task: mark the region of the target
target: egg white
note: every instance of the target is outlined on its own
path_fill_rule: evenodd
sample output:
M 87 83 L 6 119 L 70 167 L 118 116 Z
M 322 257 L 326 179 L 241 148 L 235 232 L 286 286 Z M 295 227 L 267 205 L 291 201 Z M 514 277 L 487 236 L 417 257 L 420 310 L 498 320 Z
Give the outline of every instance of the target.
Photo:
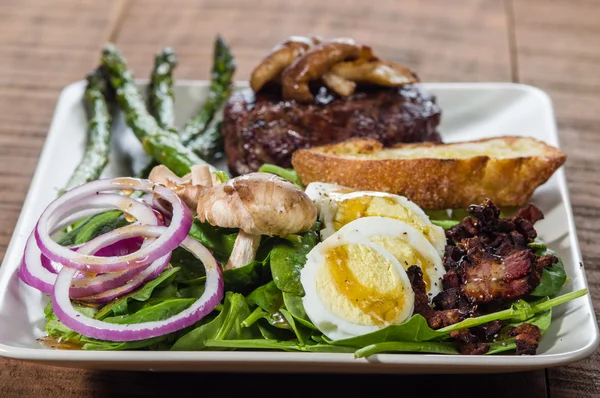
M 388 193 L 371 191 L 357 191 L 351 192 L 350 188 L 345 187 L 334 184 L 322 183 L 309 183 L 306 189 L 306 193 L 315 203 L 319 213 L 319 219 L 323 224 L 323 228 L 320 233 L 323 241 L 336 232 L 336 228 L 334 224 L 335 217 L 341 206 L 344 206 L 344 202 L 354 199 L 366 197 L 374 197 L 387 198 L 406 211 L 408 216 L 402 219 L 394 217 L 392 214 L 378 214 L 372 216 L 380 216 L 394 218 L 406 222 L 417 229 L 423 234 L 423 231 L 427 231 L 426 239 L 431 243 L 437 252 L 440 259 L 443 255 L 446 242 L 445 231 L 440 227 L 432 224 L 426 213 L 416 204 L 405 197 Z
M 427 292 L 430 300 L 436 295 L 441 292 L 442 278 L 446 272 L 441 259 L 431 242 L 424 237 L 422 233 L 410 225 L 397 219 L 376 216 L 374 217 L 365 217 L 357 219 L 343 226 L 337 233 L 343 233 L 346 231 L 355 231 L 354 233 L 359 234 L 365 238 L 371 240 L 380 237 L 386 237 L 400 239 L 405 242 L 417 252 L 423 259 L 425 263 L 420 265 L 424 275 L 430 282 L 427 287 Z M 406 269 L 415 264 L 408 259 L 395 257 L 405 269 Z M 372 242 L 381 246 L 393 255 L 394 251 L 394 247 L 388 247 L 379 242 Z
M 308 253 L 306 263 L 301 273 L 300 279 L 305 291 L 303 302 L 306 313 L 315 326 L 329 338 L 333 340 L 343 339 L 369 333 L 378 330 L 381 326 L 359 324 L 351 322 L 333 313 L 319 295 L 317 288 L 317 275 L 320 267 L 324 267 L 326 262 L 326 254 L 335 247 L 345 245 L 364 245 L 375 251 L 391 264 L 398 277 L 397 281 L 404 290 L 405 308 L 397 315 L 397 323 L 401 323 L 411 317 L 414 309 L 414 294 L 407 275 L 402 265 L 392 254 L 379 245 L 375 244 L 354 228 L 344 228 L 317 245 Z M 370 264 L 365 264 L 366 268 Z

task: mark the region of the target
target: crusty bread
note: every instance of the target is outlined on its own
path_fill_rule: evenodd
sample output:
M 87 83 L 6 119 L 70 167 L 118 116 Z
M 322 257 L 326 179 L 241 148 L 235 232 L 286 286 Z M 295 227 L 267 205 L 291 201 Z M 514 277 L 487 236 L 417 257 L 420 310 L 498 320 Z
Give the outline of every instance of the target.
M 402 144 L 386 149 L 377 140 L 363 139 L 353 139 L 337 144 L 298 150 L 293 154 L 292 163 L 304 184 L 317 181 L 340 184 L 356 189 L 389 192 L 405 196 L 425 209 L 463 208 L 490 198 L 499 206 L 522 206 L 528 201 L 536 188 L 548 180 L 553 173 L 565 162 L 566 157 L 560 150 L 532 138 L 506 136 L 451 144 L 430 143 Z

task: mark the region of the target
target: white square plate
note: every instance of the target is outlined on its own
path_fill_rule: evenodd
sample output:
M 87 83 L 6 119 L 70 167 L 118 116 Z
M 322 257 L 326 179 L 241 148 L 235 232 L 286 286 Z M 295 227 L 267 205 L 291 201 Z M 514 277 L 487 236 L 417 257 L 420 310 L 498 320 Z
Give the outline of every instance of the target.
M 85 83 L 79 82 L 66 87 L 60 97 L 52 125 L 24 206 L 0 271 L 0 355 L 15 358 L 63 366 L 110 369 L 210 371 L 347 372 L 408 373 L 469 373 L 518 371 L 560 365 L 579 360 L 592 354 L 599 345 L 598 329 L 589 295 L 555 308 L 551 327 L 542 339 L 536 356 L 499 355 L 495 356 L 450 356 L 419 354 L 379 354 L 366 359 L 357 360 L 350 354 L 268 352 L 164 352 L 154 351 L 114 352 L 45 350 L 35 339 L 44 335 L 43 307 L 48 301 L 44 295 L 20 282 L 16 273 L 26 239 L 42 211 L 65 183 L 81 157 L 85 143 L 86 120 L 81 101 Z M 558 147 L 556 126 L 551 103 L 547 95 L 538 89 L 522 85 L 499 83 L 479 83 L 437 84 L 424 84 L 436 95 L 444 113 L 440 130 L 445 141 L 459 141 L 503 135 L 522 135 L 531 136 Z M 588 288 L 576 234 L 563 169 L 537 190 L 532 201 L 542 209 L 546 218 L 535 225 L 540 237 L 563 258 L 570 279 L 561 293 Z M 144 156 L 140 145 L 121 120 L 117 121 L 114 134 L 112 160 L 106 171 L 106 176 L 129 175 L 132 155 L 140 165 Z M 180 82 L 175 89 L 177 121 L 185 121 L 196 112 L 207 93 L 207 82 Z

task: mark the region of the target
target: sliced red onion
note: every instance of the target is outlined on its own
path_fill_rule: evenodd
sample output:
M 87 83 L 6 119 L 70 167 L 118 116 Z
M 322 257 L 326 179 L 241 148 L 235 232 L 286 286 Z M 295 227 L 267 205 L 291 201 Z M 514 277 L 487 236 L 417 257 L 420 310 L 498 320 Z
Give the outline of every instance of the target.
M 62 264 L 57 263 L 48 259 L 48 258 L 41 254 L 41 250 L 40 253 L 41 258 L 40 258 L 42 266 L 50 272 L 54 274 L 58 274 L 62 268 Z
M 158 277 L 168 264 L 171 258 L 171 254 L 170 253 L 155 261 L 149 266 L 145 268 L 141 267 L 133 270 L 123 271 L 128 272 L 137 271 L 133 278 L 130 278 L 125 284 L 119 283 L 112 289 L 100 292 L 91 296 L 78 297 L 76 300 L 93 303 L 105 303 L 128 293 L 134 290 L 143 284 Z M 73 293 L 73 284 L 70 290 L 70 296 L 71 298 L 75 297 Z M 139 272 L 139 268 L 143 268 L 141 272 Z M 112 274 L 103 274 L 107 276 Z
M 61 196 L 49 205 L 43 213 L 38 222 L 35 232 L 35 236 L 42 253 L 50 259 L 72 268 L 89 272 L 101 273 L 121 271 L 147 265 L 171 252 L 186 238 L 192 224 L 192 216 L 189 210 L 176 194 L 166 188 L 149 181 L 132 178 L 120 178 L 94 181 L 75 188 Z M 133 190 L 153 193 L 170 203 L 173 209 L 171 225 L 153 242 L 134 253 L 122 256 L 102 257 L 85 254 L 79 252 L 75 253 L 68 249 L 59 245 L 50 238 L 49 231 L 74 208 L 80 208 L 85 199 L 109 190 Z M 123 200 L 115 200 L 115 207 L 127 212 L 131 210 Z
M 76 270 L 64 267 L 59 274 L 52 295 L 53 309 L 59 320 L 73 330 L 83 335 L 98 339 L 113 341 L 135 341 L 165 335 L 192 325 L 211 312 L 223 297 L 224 289 L 221 269 L 207 248 L 192 238 L 186 236 L 180 245 L 189 251 L 203 263 L 206 271 L 206 288 L 201 297 L 187 309 L 172 317 L 162 321 L 148 322 L 136 324 L 114 324 L 86 317 L 73 308 L 69 295 L 69 290 L 71 282 Z M 168 229 L 167 227 L 147 226 L 138 226 L 132 225 L 127 227 L 141 236 L 154 237 L 164 236 Z
M 24 256 L 18 274 L 25 283 L 47 294 L 51 294 L 56 279 L 56 275 L 62 267 L 60 263 L 51 260 L 41 253 L 33 232 L 25 245 Z M 114 194 L 99 194 L 79 201 L 79 206 L 87 206 L 105 209 L 117 200 L 126 205 L 129 213 L 141 222 L 152 225 L 156 225 L 161 223 L 152 209 L 134 199 Z M 126 271 L 116 274 L 109 274 L 91 278 L 83 278 L 82 274 L 78 272 L 78 281 L 74 282 L 74 286 L 71 293 L 74 298 L 96 294 L 116 287 L 132 278 L 143 269 L 134 270 L 130 272 Z M 96 256 L 101 256 L 103 250 L 105 255 L 128 254 L 140 248 L 139 244 L 141 237 L 125 243 L 129 245 L 134 243 L 138 244 L 135 250 L 128 251 L 134 247 L 122 247 L 124 238 L 118 240 L 106 241 L 110 243 L 97 245 L 99 241 L 104 242 L 103 238 L 97 237 L 90 242 L 96 242 Z M 52 231 L 62 227 L 60 222 Z M 82 214 L 77 209 L 73 209 L 75 214 Z M 73 247 L 64 249 L 72 251 Z

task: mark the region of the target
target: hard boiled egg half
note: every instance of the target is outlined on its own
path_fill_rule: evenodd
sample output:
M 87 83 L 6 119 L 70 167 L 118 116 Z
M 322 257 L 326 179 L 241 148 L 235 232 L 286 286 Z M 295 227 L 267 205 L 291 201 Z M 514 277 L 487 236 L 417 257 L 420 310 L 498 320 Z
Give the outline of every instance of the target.
M 433 246 L 419 231 L 402 221 L 383 217 L 364 217 L 348 223 L 312 249 L 307 256 L 307 261 L 301 273 L 301 282 L 305 291 L 303 302 L 307 314 L 318 329 L 331 339 L 337 340 L 369 333 L 389 325 L 402 323 L 412 316 L 414 305 L 414 293 L 405 270 L 413 264 L 422 267 L 429 294 L 439 293 L 440 280 L 444 272 L 439 256 Z
M 380 192 L 366 191 L 353 191 L 349 188 L 327 183 L 314 182 L 307 185 L 306 194 L 313 200 L 319 212 L 319 219 L 323 222 L 324 226 L 320 236 L 324 240 L 349 223 L 357 219 L 364 217 L 379 216 L 393 218 L 405 222 L 420 232 L 434 246 L 439 256 L 443 256 L 446 239 L 444 231 L 441 227 L 432 224 L 429 218 L 421 208 L 403 196 Z

